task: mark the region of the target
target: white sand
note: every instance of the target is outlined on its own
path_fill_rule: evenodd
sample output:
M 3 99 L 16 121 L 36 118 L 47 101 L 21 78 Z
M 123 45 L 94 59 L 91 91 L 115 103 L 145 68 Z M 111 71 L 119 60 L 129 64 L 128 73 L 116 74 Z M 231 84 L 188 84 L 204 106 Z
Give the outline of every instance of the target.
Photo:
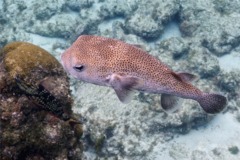
M 224 114 L 219 114 L 207 127 L 198 129 L 199 130 L 193 130 L 189 133 L 185 135 L 181 135 L 168 143 L 163 144 L 159 144 L 153 148 L 153 152 L 150 157 L 155 160 L 162 159 L 172 160 L 174 159 L 189 160 L 190 157 L 193 158 L 195 153 L 199 152 L 206 156 L 205 158 L 210 160 L 214 159 L 239 160 L 240 158 L 240 154 L 236 155 L 232 155 L 228 150 L 229 147 L 236 146 L 240 149 L 240 124 L 235 117 L 229 113 Z M 220 157 L 214 155 L 213 150 L 216 149 L 220 151 Z M 221 151 L 225 152 L 221 154 Z
M 170 22 L 166 25 L 164 30 L 161 36 L 157 39 L 147 44 L 153 48 L 155 48 L 155 44 L 160 42 L 164 40 L 166 40 L 173 37 L 180 37 L 182 36 L 179 28 L 179 24 L 175 21 L 172 21 Z
M 0 3 L 0 10 L 4 9 L 3 8 L 3 1 L 1 0 Z
M 64 40 L 63 40 L 59 38 L 51 38 L 42 36 L 35 34 L 30 34 L 31 40 L 30 40 L 33 44 L 41 46 L 43 48 L 49 52 L 52 52 L 54 42 L 55 43 L 60 42 L 64 43 Z
M 29 42 L 41 47 L 46 50 L 53 55 L 60 61 L 60 57 L 61 55 L 64 51 L 60 49 L 55 50 L 53 47 L 54 44 L 56 43 L 60 43 L 64 44 L 66 42 L 63 39 L 59 38 L 54 38 L 46 37 L 35 34 L 27 33 L 30 38 Z
M 221 69 L 227 72 L 229 72 L 236 69 L 240 71 L 240 54 L 238 53 L 232 53 L 227 55 L 226 55 L 219 58 L 219 64 Z
M 111 19 L 107 21 L 103 21 L 98 27 L 98 28 L 102 34 L 105 30 L 106 31 L 112 32 L 113 28 L 113 23 L 119 21 L 120 22 L 124 22 L 124 19 L 120 18 L 113 18 L 115 19 Z
M 172 37 L 181 37 L 181 33 L 177 22 L 173 21 L 171 22 L 165 26 L 165 29 L 162 35 L 161 36 L 160 40 L 163 40 L 168 39 Z

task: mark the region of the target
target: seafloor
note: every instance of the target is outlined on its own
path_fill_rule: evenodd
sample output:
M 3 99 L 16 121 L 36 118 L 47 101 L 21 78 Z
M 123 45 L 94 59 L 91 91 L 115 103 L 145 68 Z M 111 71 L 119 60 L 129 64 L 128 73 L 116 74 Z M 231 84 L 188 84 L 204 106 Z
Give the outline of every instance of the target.
M 207 115 L 195 101 L 185 100 L 181 103 L 181 108 L 177 113 L 167 114 L 161 108 L 159 102 L 161 96 L 144 93 L 136 93 L 133 100 L 128 104 L 122 104 L 117 98 L 112 89 L 85 83 L 71 79 L 71 90 L 75 99 L 74 112 L 82 114 L 84 126 L 84 134 L 82 140 L 84 144 L 84 155 L 82 159 L 92 160 L 93 159 L 158 160 L 162 159 L 167 160 L 203 160 L 240 160 L 240 86 L 240 20 L 240 0 L 123 0 L 44 0 L 40 1 L 28 0 L 0 0 L 0 48 L 11 41 L 27 41 L 44 48 L 59 59 L 62 52 L 73 43 L 80 34 L 91 34 L 105 36 L 123 40 L 129 43 L 141 45 L 151 54 L 159 58 L 174 70 L 188 72 L 198 75 L 199 79 L 193 84 L 207 92 L 219 92 L 228 97 L 228 105 L 225 111 L 216 115 Z

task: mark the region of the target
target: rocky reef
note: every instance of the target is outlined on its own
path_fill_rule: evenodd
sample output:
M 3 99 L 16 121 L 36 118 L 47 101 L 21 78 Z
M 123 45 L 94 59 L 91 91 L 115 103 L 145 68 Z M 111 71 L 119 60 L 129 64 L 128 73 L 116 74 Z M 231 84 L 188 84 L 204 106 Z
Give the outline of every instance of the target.
M 1 126 L 0 135 L 0 156 L 2 160 L 19 159 L 24 159 L 28 160 L 33 159 L 81 159 L 82 151 L 82 146 L 79 140 L 82 134 L 82 127 L 72 113 L 72 99 L 70 94 L 68 78 L 61 65 L 53 56 L 43 49 L 30 43 L 24 42 L 12 42 L 3 47 L 0 52 L 0 122 Z
M 198 0 L 194 1 L 182 0 L 95 0 L 65 0 L 51 1 L 17 0 L 4 0 L 0 5 L 0 28 L 3 32 L 0 36 L 0 47 L 10 42 L 18 40 L 32 42 L 48 50 L 57 58 L 81 34 L 92 34 L 116 38 L 132 44 L 141 45 L 146 51 L 160 59 L 175 71 L 192 73 L 200 77 L 193 84 L 205 92 L 217 92 L 226 95 L 228 99 L 227 109 L 219 115 L 208 115 L 201 110 L 197 103 L 189 100 L 182 100 L 179 111 L 173 114 L 165 113 L 160 107 L 160 96 L 143 93 L 136 93 L 133 100 L 127 105 L 121 104 L 112 90 L 107 88 L 80 82 L 73 79 L 70 80 L 74 103 L 72 112 L 81 114 L 84 125 L 83 137 L 84 158 L 89 159 L 99 158 L 128 159 L 204 159 L 239 159 L 239 138 L 238 134 L 240 109 L 239 64 L 234 68 L 230 68 L 225 57 L 231 55 L 235 61 L 239 59 L 240 45 L 240 24 L 238 20 L 240 16 L 238 0 L 227 1 L 219 0 Z M 8 69 L 10 81 L 6 81 L 6 74 L 0 74 L 0 90 L 9 93 L 4 86 L 12 82 L 18 90 L 17 95 L 21 94 L 28 95 L 28 90 L 24 89 L 36 84 L 35 90 L 41 90 L 40 83 L 44 87 L 56 81 L 50 78 L 51 83 L 42 83 L 38 81 L 28 80 L 25 74 L 31 77 L 35 73 L 27 72 L 15 78 L 14 67 L 10 65 Z M 50 89 L 53 96 L 58 97 L 58 92 Z M 64 123 L 64 116 L 58 116 Z M 54 84 L 52 88 L 61 87 Z M 50 75 L 45 75 L 39 78 L 45 77 Z M 230 60 L 230 65 L 234 60 Z M 44 113 L 50 111 L 46 109 Z

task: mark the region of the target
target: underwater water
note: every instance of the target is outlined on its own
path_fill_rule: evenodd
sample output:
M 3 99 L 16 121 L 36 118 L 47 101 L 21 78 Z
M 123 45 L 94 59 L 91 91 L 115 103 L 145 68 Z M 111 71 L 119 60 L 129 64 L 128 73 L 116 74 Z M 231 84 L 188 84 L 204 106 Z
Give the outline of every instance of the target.
M 40 1 L 28 0 L 0 0 L 0 48 L 14 41 L 22 41 L 31 43 L 44 49 L 60 61 L 61 54 L 81 35 L 97 35 L 121 40 L 131 44 L 138 45 L 150 54 L 159 59 L 176 72 L 189 72 L 199 77 L 192 84 L 204 92 L 219 93 L 227 97 L 228 101 L 226 108 L 218 114 L 207 114 L 196 101 L 189 99 L 183 99 L 179 104 L 179 111 L 172 113 L 166 113 L 162 108 L 160 102 L 160 95 L 141 92 L 135 92 L 132 100 L 126 104 L 121 103 L 112 88 L 100 86 L 80 81 L 69 75 L 71 94 L 73 98 L 73 110 L 74 114 L 80 115 L 83 131 L 81 139 L 76 142 L 83 145 L 78 157 L 71 158 L 70 153 L 65 159 L 103 160 L 107 159 L 112 160 L 197 160 L 203 159 L 212 160 L 240 160 L 240 77 L 240 2 L 236 0 L 229 1 L 207 0 L 198 0 L 194 1 L 184 0 L 113 0 L 44 0 Z M 31 155 L 40 155 L 45 151 L 31 151 Z M 45 131 L 54 136 L 54 132 L 50 129 Z M 66 143 L 73 139 L 69 138 L 60 142 Z M 63 156 L 56 154 L 55 156 L 62 160 Z M 5 106 L 5 102 L 1 101 L 0 107 Z M 3 138 L 5 129 L 0 129 Z M 2 86 L 1 77 L 2 73 L 0 68 L 0 83 Z M 13 142 L 10 146 L 17 145 Z M 4 148 L 5 142 L 0 148 Z M 24 143 L 23 140 L 17 143 Z M 26 149 L 23 154 L 27 154 Z

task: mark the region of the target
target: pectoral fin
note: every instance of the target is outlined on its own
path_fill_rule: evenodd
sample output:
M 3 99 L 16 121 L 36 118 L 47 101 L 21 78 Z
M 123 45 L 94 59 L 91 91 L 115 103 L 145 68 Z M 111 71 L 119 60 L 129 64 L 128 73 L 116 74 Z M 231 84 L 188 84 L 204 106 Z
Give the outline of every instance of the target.
M 119 73 L 120 74 L 113 74 L 107 78 L 109 81 L 110 86 L 114 89 L 118 97 L 121 102 L 125 103 L 129 102 L 132 98 L 133 94 L 133 90 L 134 88 L 139 82 L 138 78 L 134 77 Z
M 161 97 L 161 104 L 163 109 L 168 112 L 174 112 L 178 110 L 178 105 L 179 107 L 178 102 L 179 104 L 179 98 L 175 96 L 173 96 L 169 94 L 162 94 Z

